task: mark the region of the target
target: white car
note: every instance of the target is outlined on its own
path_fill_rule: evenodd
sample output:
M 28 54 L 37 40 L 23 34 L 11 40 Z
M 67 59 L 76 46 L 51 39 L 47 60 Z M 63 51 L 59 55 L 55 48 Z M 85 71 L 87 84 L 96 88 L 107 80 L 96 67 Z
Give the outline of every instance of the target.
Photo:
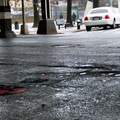
M 118 25 L 120 24 L 120 12 L 118 8 L 110 7 L 97 7 L 99 8 L 95 8 L 90 11 L 88 15 L 84 17 L 84 23 L 86 27 L 87 32 L 88 31 L 91 31 L 91 28 L 94 27 L 104 27 L 104 29 L 108 28 L 106 27 L 109 26 L 113 29 Z

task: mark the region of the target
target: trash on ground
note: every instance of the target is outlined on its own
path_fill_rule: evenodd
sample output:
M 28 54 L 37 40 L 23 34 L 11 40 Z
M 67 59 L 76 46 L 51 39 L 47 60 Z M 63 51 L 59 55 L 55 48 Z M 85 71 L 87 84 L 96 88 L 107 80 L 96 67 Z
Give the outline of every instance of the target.
M 0 85 L 0 96 L 5 95 L 10 95 L 24 92 L 25 90 L 26 92 L 26 88 L 21 86 L 13 85 Z

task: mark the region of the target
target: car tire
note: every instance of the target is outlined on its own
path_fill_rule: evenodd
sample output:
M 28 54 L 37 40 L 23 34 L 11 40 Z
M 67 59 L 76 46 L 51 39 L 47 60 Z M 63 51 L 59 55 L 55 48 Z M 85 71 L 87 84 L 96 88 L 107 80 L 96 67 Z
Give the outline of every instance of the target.
M 89 31 L 91 31 L 92 26 L 91 28 L 91 26 L 86 26 L 86 30 Z
M 114 19 L 112 26 L 111 24 L 110 28 L 113 29 L 117 28 L 116 27 L 116 24 Z
M 102 27 L 105 29 L 107 29 L 107 25 L 106 25 Z
M 116 26 L 118 29 L 119 25 L 119 24 L 117 24 Z

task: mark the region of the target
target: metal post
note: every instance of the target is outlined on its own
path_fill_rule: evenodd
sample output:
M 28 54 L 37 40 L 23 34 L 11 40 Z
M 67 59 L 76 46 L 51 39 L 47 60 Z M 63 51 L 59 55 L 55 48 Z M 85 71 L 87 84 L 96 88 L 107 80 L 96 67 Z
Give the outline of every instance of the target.
M 24 0 L 22 0 L 22 15 L 23 25 L 21 25 L 21 34 L 25 34 L 23 35 L 30 33 L 28 31 L 28 27 L 29 26 L 25 25 L 25 17 L 24 4 Z
M 99 7 L 99 0 L 93 0 L 93 8 Z
M 22 0 L 22 15 L 23 25 L 23 29 L 25 32 L 25 15 L 24 4 L 24 0 Z
M 33 0 L 34 4 L 33 3 L 34 11 L 34 20 L 33 27 L 38 27 L 39 19 L 40 19 L 39 14 L 39 12 L 38 5 L 39 7 L 38 0 Z
M 51 19 L 50 18 L 50 5 L 49 0 L 47 0 L 47 4 L 46 2 L 47 6 L 47 18 Z
M 46 10 L 47 10 L 46 4 L 46 0 L 41 0 L 41 4 L 42 12 L 42 19 L 46 20 L 47 18 L 47 14 Z

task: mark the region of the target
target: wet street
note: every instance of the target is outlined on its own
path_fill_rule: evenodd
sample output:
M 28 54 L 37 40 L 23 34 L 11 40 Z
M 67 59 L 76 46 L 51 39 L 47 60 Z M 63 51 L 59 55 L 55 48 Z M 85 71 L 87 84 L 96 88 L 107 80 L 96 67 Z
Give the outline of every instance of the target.
M 16 38 L 8 39 L 0 39 L 0 84 L 14 84 L 26 87 L 27 90 L 25 92 L 17 94 L 4 96 L 0 96 L 0 112 L 1 120 L 120 120 L 120 28 L 115 29 L 99 30 L 94 30 L 90 32 L 84 31 L 64 34 L 48 35 L 20 35 Z

